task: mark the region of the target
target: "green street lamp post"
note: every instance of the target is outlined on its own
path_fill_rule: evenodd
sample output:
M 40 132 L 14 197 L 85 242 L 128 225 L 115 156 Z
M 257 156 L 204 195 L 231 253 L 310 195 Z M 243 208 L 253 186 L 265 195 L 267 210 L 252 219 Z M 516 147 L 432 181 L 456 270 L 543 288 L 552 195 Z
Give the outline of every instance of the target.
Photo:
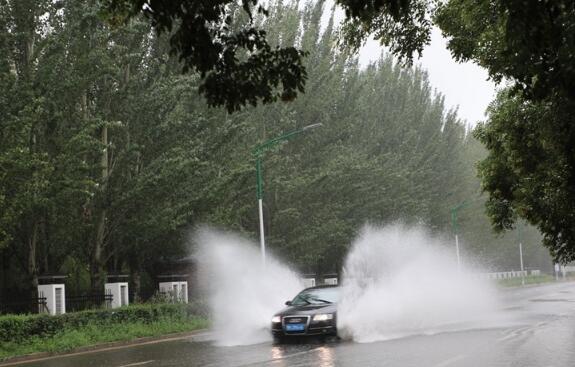
M 309 130 L 322 126 L 321 122 L 320 123 L 312 124 L 296 130 L 291 131 L 280 136 L 269 140 L 255 147 L 253 153 L 256 159 L 256 195 L 258 202 L 259 218 L 260 240 L 260 244 L 262 259 L 262 261 L 265 265 L 266 257 L 263 210 L 263 189 L 262 166 L 262 160 L 264 152 L 281 143 Z
M 451 222 L 455 237 L 456 252 L 457 264 L 458 271 L 461 271 L 461 267 L 460 252 L 458 238 L 458 232 L 457 215 L 458 211 L 467 205 L 467 201 L 464 201 L 459 204 L 451 208 Z
M 525 286 L 525 274 L 523 256 L 522 244 L 521 235 L 521 230 L 520 223 L 517 223 L 518 237 L 519 246 L 520 264 L 521 276 L 522 282 L 522 286 Z

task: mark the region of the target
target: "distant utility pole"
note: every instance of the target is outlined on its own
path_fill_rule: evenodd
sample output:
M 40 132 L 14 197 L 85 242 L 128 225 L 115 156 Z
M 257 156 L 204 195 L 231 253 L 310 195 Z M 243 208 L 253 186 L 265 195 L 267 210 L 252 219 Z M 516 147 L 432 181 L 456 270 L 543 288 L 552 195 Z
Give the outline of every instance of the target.
M 451 208 L 451 221 L 452 227 L 455 237 L 456 254 L 457 262 L 457 267 L 459 273 L 461 270 L 461 264 L 459 244 L 458 237 L 458 231 L 457 214 L 460 209 L 467 205 L 467 201 L 464 201 L 459 204 Z
M 263 152 L 295 136 L 315 128 L 322 126 L 321 122 L 320 123 L 312 124 L 296 130 L 291 131 L 280 136 L 269 140 L 255 147 L 253 153 L 256 159 L 256 195 L 258 202 L 259 218 L 260 240 L 260 245 L 263 265 L 266 261 L 266 255 L 263 210 L 263 188 L 262 165 Z
M 519 251 L 520 259 L 520 265 L 522 282 L 522 286 L 526 285 L 525 284 L 524 264 L 523 259 L 523 255 L 521 237 L 521 228 L 519 222 L 517 226 L 518 232 Z

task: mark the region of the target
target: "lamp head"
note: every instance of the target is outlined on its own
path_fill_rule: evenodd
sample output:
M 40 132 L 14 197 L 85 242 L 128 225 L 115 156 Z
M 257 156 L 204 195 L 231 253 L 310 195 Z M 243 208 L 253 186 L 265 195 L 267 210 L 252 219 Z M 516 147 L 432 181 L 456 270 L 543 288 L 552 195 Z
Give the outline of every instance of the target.
M 323 126 L 323 124 L 321 123 L 316 123 L 314 124 L 308 125 L 302 128 L 303 132 L 304 131 L 312 129 Z

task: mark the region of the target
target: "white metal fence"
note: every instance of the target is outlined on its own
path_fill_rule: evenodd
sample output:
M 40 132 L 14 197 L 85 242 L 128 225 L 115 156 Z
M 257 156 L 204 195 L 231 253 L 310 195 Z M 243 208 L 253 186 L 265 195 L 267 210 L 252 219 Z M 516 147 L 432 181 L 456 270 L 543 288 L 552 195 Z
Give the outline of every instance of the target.
M 541 270 L 532 270 L 528 271 L 526 270 L 524 271 L 512 271 L 502 272 L 480 273 L 473 273 L 469 275 L 481 279 L 501 279 L 518 278 L 524 276 L 530 276 L 528 275 L 534 276 L 541 275 Z

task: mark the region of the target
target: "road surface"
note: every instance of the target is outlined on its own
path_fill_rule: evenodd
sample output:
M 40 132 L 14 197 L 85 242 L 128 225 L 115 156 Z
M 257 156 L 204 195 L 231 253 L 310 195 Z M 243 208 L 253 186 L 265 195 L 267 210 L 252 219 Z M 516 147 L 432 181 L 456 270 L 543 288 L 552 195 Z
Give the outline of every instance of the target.
M 26 367 L 133 367 L 137 366 L 154 367 L 166 366 L 183 367 L 203 366 L 208 367 L 273 366 L 323 367 L 346 366 L 457 367 L 515 366 L 520 367 L 575 366 L 575 282 L 567 282 L 541 286 L 502 290 L 504 316 L 499 324 L 454 332 L 414 336 L 393 340 L 362 344 L 346 341 L 318 342 L 284 345 L 274 345 L 270 343 L 238 347 L 216 347 L 209 339 L 210 333 L 202 333 L 186 339 L 71 356 L 60 357 L 22 364 Z

